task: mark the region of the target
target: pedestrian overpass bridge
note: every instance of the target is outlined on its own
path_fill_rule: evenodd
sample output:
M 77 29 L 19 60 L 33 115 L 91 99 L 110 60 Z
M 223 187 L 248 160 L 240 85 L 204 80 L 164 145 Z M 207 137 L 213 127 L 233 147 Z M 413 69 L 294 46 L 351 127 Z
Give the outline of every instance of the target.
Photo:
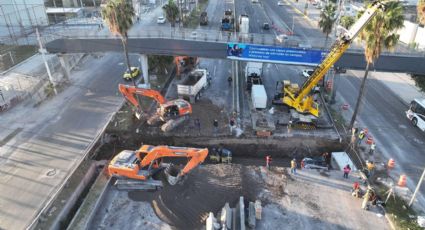
M 274 35 L 270 34 L 251 34 L 241 37 L 237 34 L 213 30 L 198 30 L 164 27 L 159 26 L 157 27 L 146 27 L 141 31 L 135 31 L 133 30 L 129 32 L 128 47 L 130 53 L 177 56 L 182 55 L 202 57 L 206 58 L 227 59 L 227 43 L 243 43 L 249 45 L 260 45 L 293 48 L 303 50 L 318 50 L 323 49 L 324 40 L 312 38 L 307 40 L 301 40 L 295 37 L 284 40 L 283 43 L 277 43 Z M 44 31 L 43 37 L 47 39 L 46 46 L 47 51 L 51 53 L 87 53 L 110 52 L 122 52 L 122 43 L 118 36 L 111 35 L 107 29 L 81 29 L 69 28 L 61 32 L 55 31 Z M 383 52 L 378 60 L 371 66 L 371 70 L 387 72 L 399 72 L 417 74 L 425 74 L 425 51 L 416 51 L 398 46 L 394 52 Z M 334 66 L 346 69 L 365 69 L 366 63 L 364 57 L 362 46 L 354 42 L 351 47 L 340 59 Z M 332 41 L 328 46 L 323 50 L 329 50 Z M 264 62 L 274 62 L 265 60 Z

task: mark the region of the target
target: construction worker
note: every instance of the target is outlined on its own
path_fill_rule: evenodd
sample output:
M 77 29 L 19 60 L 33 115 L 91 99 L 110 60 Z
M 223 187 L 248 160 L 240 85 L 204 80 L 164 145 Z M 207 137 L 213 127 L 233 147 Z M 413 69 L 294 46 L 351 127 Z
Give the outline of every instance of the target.
M 369 154 L 372 155 L 373 155 L 374 152 L 376 147 L 376 143 L 374 142 L 373 142 L 370 147 Z
M 230 85 L 231 87 L 232 81 L 233 80 L 231 75 L 230 75 L 227 80 L 228 80 L 229 87 Z
M 236 123 L 234 118 L 232 117 L 229 122 L 230 127 L 230 131 L 232 135 L 233 134 L 233 130 L 235 127 Z
M 291 162 L 291 172 L 292 174 L 296 175 L 297 163 L 295 157 Z
M 357 145 L 361 145 L 362 141 L 365 137 L 365 135 L 366 135 L 364 130 L 360 131 L 360 132 L 358 136 L 358 140 Z
M 373 161 L 367 161 L 366 164 L 368 172 L 368 177 L 371 177 L 374 171 L 375 166 Z
M 198 132 L 198 135 L 201 135 L 201 124 L 199 118 L 197 118 L 194 120 L 194 124 Z
M 356 197 L 357 198 L 361 198 L 361 195 L 360 186 L 359 182 L 355 181 L 357 182 L 354 182 L 352 190 L 352 196 Z
M 267 155 L 266 158 L 266 168 L 269 169 L 270 169 L 270 166 L 272 159 L 270 155 Z
M 351 169 L 349 164 L 347 164 L 343 169 L 344 174 L 343 175 L 344 178 L 348 179 L 348 176 L 351 170 Z
M 218 120 L 216 119 L 214 119 L 213 124 L 213 128 L 214 136 L 216 136 L 218 132 Z

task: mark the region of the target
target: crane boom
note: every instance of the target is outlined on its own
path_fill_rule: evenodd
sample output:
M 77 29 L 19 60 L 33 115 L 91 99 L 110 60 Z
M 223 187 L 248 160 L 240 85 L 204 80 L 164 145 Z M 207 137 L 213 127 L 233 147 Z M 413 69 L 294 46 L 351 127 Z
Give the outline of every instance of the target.
M 289 89 L 285 88 L 285 95 L 283 99 L 283 103 L 295 109 L 300 113 L 308 113 L 318 117 L 319 115 L 319 110 L 317 106 L 313 106 L 313 97 L 309 95 L 318 82 L 324 77 L 327 72 L 339 59 L 349 47 L 352 42 L 373 17 L 377 14 L 378 10 L 384 10 L 385 6 L 384 2 L 376 1 L 371 4 L 371 5 L 356 22 L 350 29 L 343 34 L 339 36 L 332 46 L 330 51 L 323 61 L 317 66 L 311 75 L 303 84 L 299 91 L 295 92 L 295 93 Z

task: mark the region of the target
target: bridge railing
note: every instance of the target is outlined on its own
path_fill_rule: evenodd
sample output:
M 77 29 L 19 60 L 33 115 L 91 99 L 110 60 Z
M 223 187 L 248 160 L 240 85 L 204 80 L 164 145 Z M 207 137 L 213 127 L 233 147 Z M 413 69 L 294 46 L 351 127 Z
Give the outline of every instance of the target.
M 265 45 L 299 48 L 310 49 L 319 49 L 328 50 L 334 41 L 330 38 L 325 45 L 323 39 L 314 38 L 302 39 L 296 36 L 289 36 L 278 39 L 274 34 L 262 34 L 254 33 L 246 34 L 223 31 L 215 30 L 195 29 L 191 29 L 175 27 L 155 26 L 157 27 L 137 27 L 129 31 L 128 35 L 129 39 L 136 38 L 148 38 L 171 39 L 199 41 L 227 43 L 235 43 L 235 42 L 248 44 Z M 76 27 L 60 28 L 50 27 L 43 31 L 43 36 L 46 42 L 52 40 L 61 38 L 76 39 L 118 39 L 119 37 L 110 33 L 107 27 Z M 382 55 L 389 54 L 399 56 L 425 56 L 425 51 L 412 49 L 399 44 L 393 52 L 384 51 Z M 363 53 L 363 48 L 362 44 L 358 42 L 354 42 L 349 49 L 352 52 L 356 52 Z

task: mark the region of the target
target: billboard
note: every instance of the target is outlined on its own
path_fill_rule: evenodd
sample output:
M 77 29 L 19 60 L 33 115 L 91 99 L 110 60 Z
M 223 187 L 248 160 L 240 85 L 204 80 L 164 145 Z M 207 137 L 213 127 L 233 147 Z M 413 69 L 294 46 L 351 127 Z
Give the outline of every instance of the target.
M 328 53 L 325 51 L 311 49 L 293 48 L 283 47 L 267 46 L 255 45 L 239 43 L 227 43 L 227 59 L 248 61 L 267 62 L 287 64 L 304 65 L 310 65 L 315 66 L 321 62 L 324 56 Z

